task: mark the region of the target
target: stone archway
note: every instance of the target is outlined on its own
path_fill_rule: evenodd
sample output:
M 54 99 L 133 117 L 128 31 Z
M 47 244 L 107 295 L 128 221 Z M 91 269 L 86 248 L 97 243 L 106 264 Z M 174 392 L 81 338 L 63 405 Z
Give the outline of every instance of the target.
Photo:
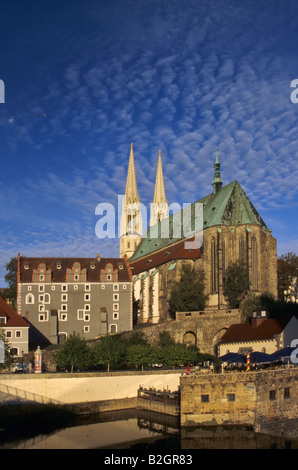
M 196 341 L 197 339 L 195 333 L 192 331 L 186 331 L 188 332 L 184 333 L 182 341 L 183 341 L 183 345 L 184 344 L 187 346 L 191 346 L 196 345 Z
M 223 328 L 217 332 L 214 336 L 212 342 L 212 348 L 215 355 L 217 355 L 218 345 L 222 336 L 226 333 L 227 329 L 228 328 Z

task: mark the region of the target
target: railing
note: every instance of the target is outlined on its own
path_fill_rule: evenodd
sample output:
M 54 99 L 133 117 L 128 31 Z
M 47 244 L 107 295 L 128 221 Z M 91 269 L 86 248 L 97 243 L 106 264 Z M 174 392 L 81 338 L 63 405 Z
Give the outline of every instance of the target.
M 15 397 L 27 400 L 27 401 L 31 401 L 44 404 L 48 403 L 59 404 L 63 404 L 57 400 L 53 400 L 38 394 L 19 389 L 19 388 L 14 387 L 1 383 L 0 384 L 0 392 L 15 396 Z
M 145 389 L 141 386 L 138 390 L 138 394 L 137 403 L 138 407 L 146 409 L 173 415 L 178 415 L 180 411 L 180 394 L 179 390 L 172 392 L 168 390 L 157 390 L 153 388 Z

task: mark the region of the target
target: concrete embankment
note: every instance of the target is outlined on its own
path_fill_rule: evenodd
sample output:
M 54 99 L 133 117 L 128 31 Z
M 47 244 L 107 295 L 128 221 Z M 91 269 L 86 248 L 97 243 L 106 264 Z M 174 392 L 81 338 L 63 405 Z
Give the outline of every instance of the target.
M 136 407 L 138 390 L 140 386 L 146 388 L 167 389 L 174 391 L 178 389 L 180 381 L 181 370 L 177 371 L 112 372 L 100 373 L 81 373 L 41 374 L 0 374 L 0 393 L 17 398 L 21 400 L 39 403 L 54 403 L 64 405 L 70 405 L 83 413 L 116 410 Z

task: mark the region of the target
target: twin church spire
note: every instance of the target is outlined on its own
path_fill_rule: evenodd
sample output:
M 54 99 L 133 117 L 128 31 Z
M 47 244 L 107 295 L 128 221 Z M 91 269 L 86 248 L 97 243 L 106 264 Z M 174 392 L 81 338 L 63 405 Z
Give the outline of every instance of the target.
M 133 255 L 138 245 L 142 238 L 142 215 L 140 198 L 138 193 L 135 170 L 134 154 L 133 149 L 133 144 L 131 143 L 125 194 L 123 201 L 120 228 L 120 257 L 127 255 L 128 259 Z M 154 196 L 153 201 L 150 206 L 150 227 L 163 220 L 169 216 L 169 209 L 168 202 L 166 198 L 163 173 L 162 164 L 161 152 L 159 149 L 159 154 L 156 175 Z M 215 196 L 222 187 L 222 181 L 220 173 L 220 164 L 218 158 L 218 150 L 216 147 L 216 157 L 214 165 L 213 194 Z
M 127 177 L 125 194 L 122 207 L 122 212 L 120 228 L 121 237 L 120 238 L 120 257 L 122 257 L 126 254 L 128 258 L 132 256 L 138 244 L 142 238 L 142 219 L 140 199 L 137 188 L 134 159 L 133 144 L 131 143 L 130 153 Z M 156 175 L 154 197 L 153 201 L 150 208 L 150 226 L 154 225 L 158 222 L 168 217 L 169 213 L 167 199 L 166 199 L 162 165 L 161 151 L 159 151 L 159 155 Z

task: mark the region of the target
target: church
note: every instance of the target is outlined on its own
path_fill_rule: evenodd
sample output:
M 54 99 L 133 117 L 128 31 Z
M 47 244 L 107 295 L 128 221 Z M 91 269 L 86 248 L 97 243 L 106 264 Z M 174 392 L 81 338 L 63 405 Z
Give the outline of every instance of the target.
M 153 201 L 151 205 L 150 224 L 146 234 L 142 236 L 141 200 L 138 191 L 135 171 L 134 150 L 131 145 L 124 202 L 122 209 L 120 247 L 120 257 L 127 256 L 133 277 L 137 323 L 159 323 L 169 320 L 169 300 L 173 282 L 179 280 L 183 264 L 190 263 L 204 271 L 206 279 L 205 284 L 205 292 L 208 296 L 206 311 L 223 311 L 229 308 L 223 292 L 225 273 L 229 264 L 241 259 L 248 269 L 251 294 L 269 292 L 277 298 L 277 265 L 276 240 L 238 182 L 234 180 L 223 186 L 217 149 L 214 167 L 214 177 L 210 185 L 210 194 L 175 213 L 170 214 L 165 192 L 161 153 L 159 152 Z M 188 225 L 193 228 L 191 233 L 177 230 L 184 221 L 188 221 Z M 200 224 L 195 223 L 200 217 Z

